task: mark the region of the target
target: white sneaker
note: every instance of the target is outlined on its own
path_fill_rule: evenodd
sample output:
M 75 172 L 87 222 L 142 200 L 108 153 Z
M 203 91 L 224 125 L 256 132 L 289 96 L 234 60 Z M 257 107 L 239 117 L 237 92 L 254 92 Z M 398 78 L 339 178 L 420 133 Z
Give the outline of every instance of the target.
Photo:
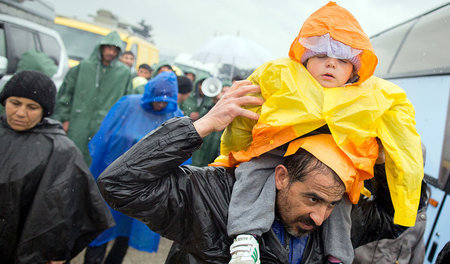
M 257 240 L 251 235 L 247 235 L 239 235 L 235 238 L 233 243 L 230 247 L 230 253 L 232 257 L 229 264 L 260 264 L 260 258 L 259 245 Z

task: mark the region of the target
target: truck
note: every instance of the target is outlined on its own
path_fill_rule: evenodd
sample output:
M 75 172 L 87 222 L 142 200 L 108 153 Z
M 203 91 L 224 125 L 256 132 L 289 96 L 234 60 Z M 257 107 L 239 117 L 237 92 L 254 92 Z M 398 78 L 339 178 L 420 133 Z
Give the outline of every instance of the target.
M 80 60 L 87 58 L 95 47 L 105 35 L 114 30 L 118 32 L 123 42 L 123 46 L 126 51 L 131 51 L 135 56 L 135 63 L 134 67 L 137 68 L 140 64 L 145 63 L 151 65 L 159 63 L 159 50 L 148 38 L 135 32 L 137 31 L 132 29 L 136 27 L 129 24 L 120 23 L 119 18 L 107 10 L 99 9 L 93 21 L 88 21 L 76 18 L 73 18 L 61 15 L 57 15 L 54 20 L 54 28 L 62 37 L 68 52 L 70 66 L 72 67 L 78 64 Z
M 383 31 L 370 38 L 379 61 L 375 74 L 396 84 L 404 89 L 409 99 L 415 107 L 416 127 L 426 148 L 426 160 L 424 170 L 424 178 L 430 188 L 431 192 L 426 213 L 427 217 L 427 223 L 424 235 L 425 251 L 424 263 L 434 263 L 438 254 L 450 239 L 450 230 L 447 226 L 450 222 L 450 103 L 450 50 L 448 44 L 450 33 L 450 3 L 447 3 Z

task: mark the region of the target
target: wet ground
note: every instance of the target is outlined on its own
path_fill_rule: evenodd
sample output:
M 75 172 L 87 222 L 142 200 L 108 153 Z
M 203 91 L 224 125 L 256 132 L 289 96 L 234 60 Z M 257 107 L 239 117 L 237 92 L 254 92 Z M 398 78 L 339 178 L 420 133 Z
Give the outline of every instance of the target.
M 172 241 L 166 239 L 161 237 L 161 238 L 158 250 L 156 253 L 149 253 L 141 251 L 136 250 L 130 247 L 127 252 L 123 264 L 163 264 L 171 247 Z M 83 264 L 84 256 L 84 249 L 81 253 L 70 262 L 72 264 Z M 111 241 L 108 246 L 108 251 L 111 245 Z

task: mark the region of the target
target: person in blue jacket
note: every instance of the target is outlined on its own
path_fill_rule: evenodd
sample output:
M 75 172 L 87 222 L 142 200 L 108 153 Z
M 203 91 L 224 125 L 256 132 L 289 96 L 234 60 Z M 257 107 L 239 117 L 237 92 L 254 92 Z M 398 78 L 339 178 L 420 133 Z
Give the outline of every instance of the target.
M 146 84 L 144 94 L 139 94 L 123 96 L 112 108 L 103 121 L 99 130 L 89 143 L 89 149 L 92 159 L 91 172 L 96 179 L 103 170 L 117 158 L 124 153 L 148 133 L 167 120 L 173 117 L 179 117 L 184 116 L 177 104 L 178 85 L 176 75 L 172 72 L 163 72 L 151 80 Z M 85 256 L 85 263 L 102 263 L 106 250 L 107 241 L 116 239 L 104 263 L 122 263 L 124 257 L 129 246 L 141 251 L 156 252 L 158 248 L 160 237 L 141 222 L 111 209 L 113 215 L 117 225 L 103 232 L 90 245 Z

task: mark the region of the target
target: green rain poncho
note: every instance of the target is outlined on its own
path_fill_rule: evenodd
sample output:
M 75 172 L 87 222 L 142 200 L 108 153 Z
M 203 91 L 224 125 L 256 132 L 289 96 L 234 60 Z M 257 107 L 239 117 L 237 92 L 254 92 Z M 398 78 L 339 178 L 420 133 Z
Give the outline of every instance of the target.
M 203 100 L 199 103 L 200 94 L 199 87 L 199 83 L 209 77 L 208 75 L 204 74 L 199 74 L 199 75 L 196 79 L 194 84 L 194 88 L 190 95 L 185 101 L 181 103 L 180 107 L 183 111 L 185 116 L 189 116 L 193 112 L 198 112 L 199 114 L 199 118 L 205 115 L 214 105 L 214 103 L 213 98 L 209 97 L 203 96 Z
M 51 78 L 57 71 L 58 67 L 53 60 L 44 53 L 34 50 L 30 50 L 24 53 L 23 53 L 18 63 L 17 72 L 25 70 L 33 70 L 41 72 L 45 74 Z
M 185 116 L 190 116 L 194 112 L 199 112 L 199 119 L 206 114 L 215 104 L 213 98 L 205 96 L 203 96 L 203 99 L 199 105 L 199 83 L 204 80 L 209 76 L 205 74 L 200 74 L 197 78 L 194 87 L 195 87 L 188 98 L 182 103 L 180 107 L 183 111 Z M 204 138 L 202 146 L 198 150 L 193 153 L 192 158 L 192 165 L 199 166 L 206 166 L 210 163 L 214 161 L 214 158 L 219 154 L 220 142 L 220 138 L 223 131 L 215 131 Z
M 68 135 L 80 149 L 83 154 L 85 160 L 89 165 L 91 161 L 88 149 L 88 142 L 97 131 L 102 121 L 112 106 L 116 103 L 118 99 L 127 94 L 131 91 L 131 75 L 129 69 L 124 65 L 118 61 L 117 56 L 107 67 L 101 63 L 101 45 L 110 45 L 118 47 L 122 50 L 122 42 L 117 32 L 111 32 L 103 38 L 101 42 L 95 47 L 89 58 L 82 61 L 75 67 L 69 70 L 61 87 L 58 92 L 54 118 L 62 122 L 69 121 L 70 123 Z

